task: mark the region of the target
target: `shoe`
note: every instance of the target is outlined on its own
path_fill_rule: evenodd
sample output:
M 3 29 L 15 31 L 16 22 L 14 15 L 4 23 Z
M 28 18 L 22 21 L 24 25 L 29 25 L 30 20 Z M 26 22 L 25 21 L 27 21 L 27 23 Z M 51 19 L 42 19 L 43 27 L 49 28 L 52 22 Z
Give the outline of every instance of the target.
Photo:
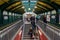
M 32 36 L 33 40 L 35 36 L 33 34 Z

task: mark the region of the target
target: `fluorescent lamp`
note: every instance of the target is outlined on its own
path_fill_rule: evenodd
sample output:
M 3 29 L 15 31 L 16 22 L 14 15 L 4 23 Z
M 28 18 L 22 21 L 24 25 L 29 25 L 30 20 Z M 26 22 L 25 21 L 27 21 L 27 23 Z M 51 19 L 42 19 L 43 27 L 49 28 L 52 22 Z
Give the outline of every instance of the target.
M 31 10 L 31 8 L 28 8 L 28 10 Z
M 24 6 L 21 8 L 26 8 Z
M 34 7 L 37 8 L 37 6 Z

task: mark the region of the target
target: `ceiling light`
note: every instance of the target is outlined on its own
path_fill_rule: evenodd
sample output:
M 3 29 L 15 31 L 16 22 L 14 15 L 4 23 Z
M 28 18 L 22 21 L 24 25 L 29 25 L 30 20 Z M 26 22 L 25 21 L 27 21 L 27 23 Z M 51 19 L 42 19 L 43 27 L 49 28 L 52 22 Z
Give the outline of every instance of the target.
M 31 8 L 28 8 L 28 10 L 31 10 Z
M 21 8 L 26 8 L 24 6 Z
M 34 7 L 37 8 L 37 6 Z

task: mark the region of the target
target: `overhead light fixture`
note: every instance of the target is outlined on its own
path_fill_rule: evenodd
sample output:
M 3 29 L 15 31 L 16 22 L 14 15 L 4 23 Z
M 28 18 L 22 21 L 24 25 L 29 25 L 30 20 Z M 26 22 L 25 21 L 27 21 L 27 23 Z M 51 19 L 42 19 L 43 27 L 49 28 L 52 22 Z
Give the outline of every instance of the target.
M 24 3 L 25 2 L 29 2 L 27 1 L 21 1 Z
M 21 8 L 26 8 L 24 6 Z
M 9 15 L 11 15 L 11 12 L 9 12 Z
M 37 8 L 37 6 L 34 7 Z
M 31 8 L 28 8 L 28 10 L 31 10 Z

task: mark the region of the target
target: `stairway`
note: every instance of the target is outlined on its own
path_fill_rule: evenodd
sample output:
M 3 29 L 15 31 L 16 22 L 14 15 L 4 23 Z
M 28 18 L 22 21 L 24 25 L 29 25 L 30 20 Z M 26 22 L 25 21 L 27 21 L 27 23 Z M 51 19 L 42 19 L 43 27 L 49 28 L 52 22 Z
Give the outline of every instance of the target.
M 38 40 L 38 38 L 31 39 L 30 36 L 29 34 L 28 36 L 28 32 L 31 26 L 31 24 L 26 24 L 24 28 L 24 30 L 23 39 L 21 40 Z

